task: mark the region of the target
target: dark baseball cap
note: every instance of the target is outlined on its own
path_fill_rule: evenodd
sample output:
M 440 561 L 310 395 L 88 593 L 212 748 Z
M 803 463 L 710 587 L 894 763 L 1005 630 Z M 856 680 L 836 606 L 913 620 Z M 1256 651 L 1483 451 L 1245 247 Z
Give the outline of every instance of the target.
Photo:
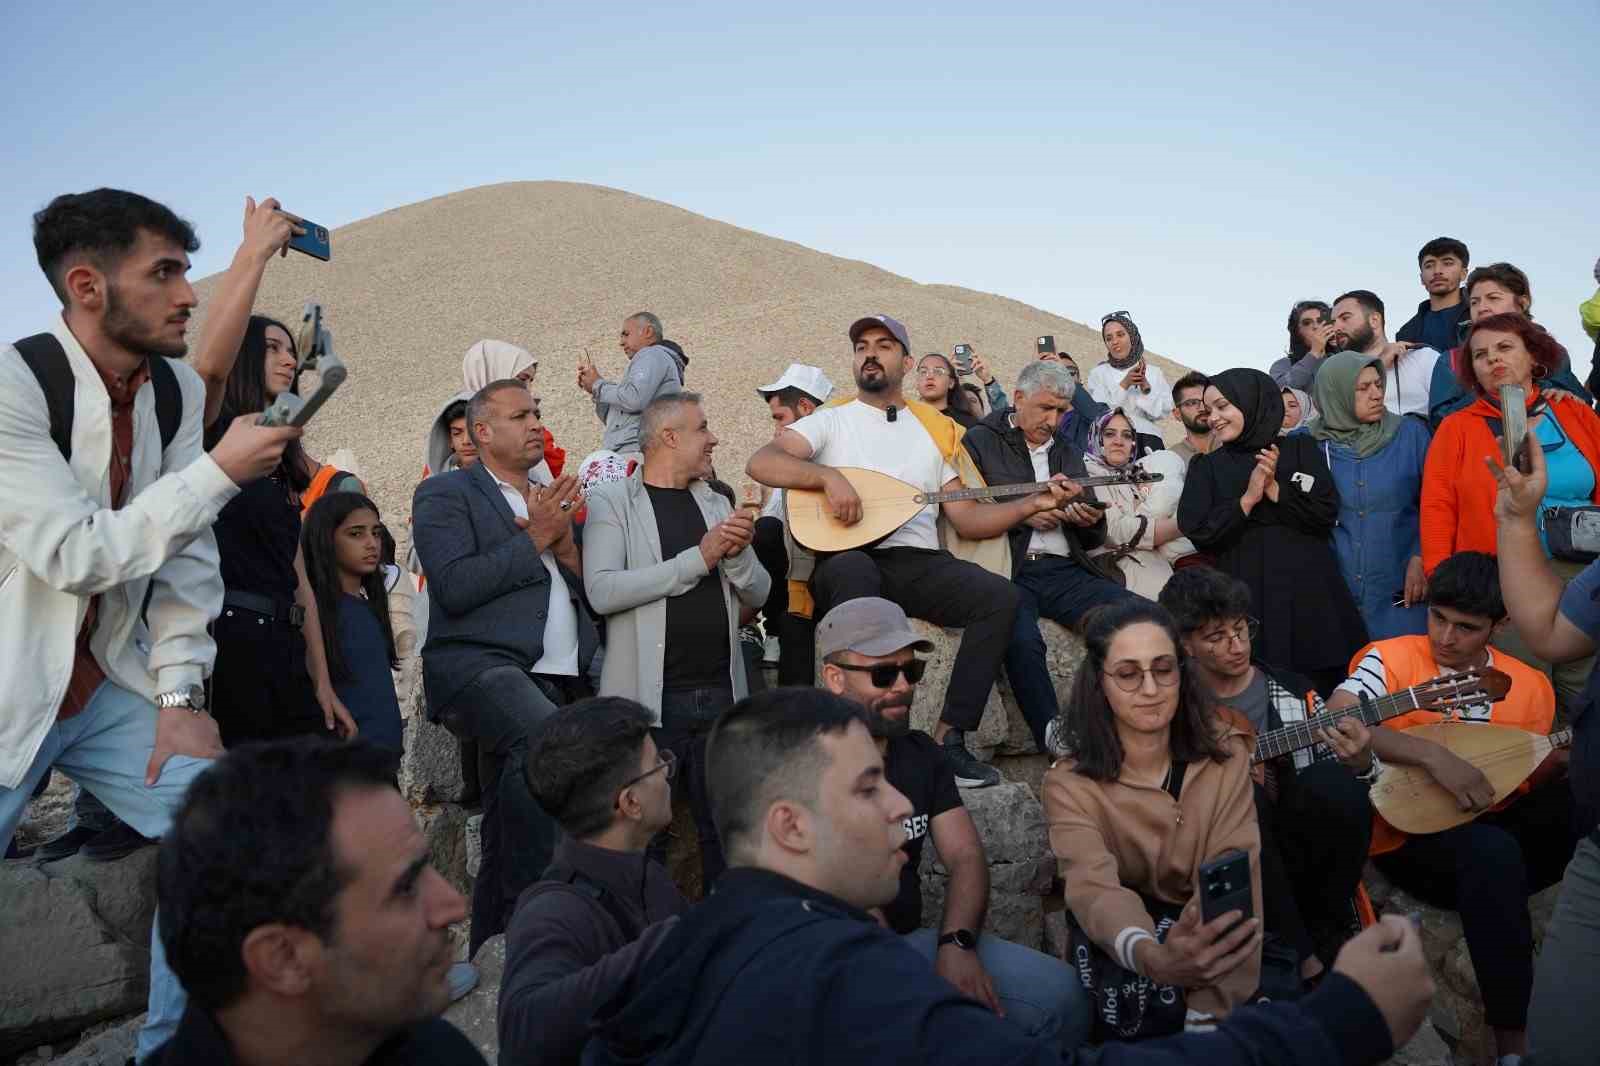
M 902 608 L 888 600 L 877 597 L 860 597 L 838 605 L 828 612 L 819 623 L 816 635 L 818 655 L 824 658 L 840 651 L 849 651 L 873 657 L 890 655 L 908 647 L 925 653 L 932 651 L 934 645 L 912 629 Z
M 887 329 L 909 355 L 910 349 L 908 335 L 904 325 L 897 320 L 886 315 L 880 314 L 857 319 L 850 327 L 848 333 L 852 346 L 856 343 L 860 335 L 869 328 L 877 327 Z

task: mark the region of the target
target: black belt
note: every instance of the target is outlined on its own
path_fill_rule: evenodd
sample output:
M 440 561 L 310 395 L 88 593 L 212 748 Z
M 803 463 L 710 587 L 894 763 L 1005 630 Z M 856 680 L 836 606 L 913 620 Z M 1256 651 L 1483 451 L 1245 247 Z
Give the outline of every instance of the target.
M 1040 559 L 1064 559 L 1071 560 L 1070 556 L 1041 551 L 1030 551 L 1025 554 L 1024 561 L 1034 561 Z
M 286 623 L 297 628 L 303 625 L 305 615 L 304 610 L 300 605 L 277 600 L 271 597 L 247 592 L 230 590 L 225 592 L 224 606 L 253 613 L 275 622 Z

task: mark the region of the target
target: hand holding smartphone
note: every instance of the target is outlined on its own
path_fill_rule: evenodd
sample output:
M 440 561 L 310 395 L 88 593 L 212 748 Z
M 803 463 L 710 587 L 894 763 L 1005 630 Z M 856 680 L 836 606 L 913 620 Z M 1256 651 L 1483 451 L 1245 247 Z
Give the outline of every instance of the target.
M 289 248 L 325 262 L 331 260 L 331 240 L 329 231 L 322 226 L 277 207 L 277 212 L 295 223 L 301 232 L 291 237 L 288 243 Z
M 971 376 L 973 372 L 972 351 L 970 345 L 963 343 L 954 345 L 953 352 L 953 361 L 959 376 Z
M 1500 386 L 1499 395 L 1502 417 L 1502 464 L 1508 468 L 1513 467 L 1525 475 L 1531 471 L 1531 462 L 1528 456 L 1526 439 L 1528 430 L 1526 412 L 1526 394 L 1522 387 L 1517 385 Z
M 1233 910 L 1240 913 L 1240 923 L 1253 917 L 1253 897 L 1250 866 L 1248 854 L 1240 849 L 1233 849 L 1203 864 L 1199 870 L 1199 888 L 1202 922 L 1209 923 Z

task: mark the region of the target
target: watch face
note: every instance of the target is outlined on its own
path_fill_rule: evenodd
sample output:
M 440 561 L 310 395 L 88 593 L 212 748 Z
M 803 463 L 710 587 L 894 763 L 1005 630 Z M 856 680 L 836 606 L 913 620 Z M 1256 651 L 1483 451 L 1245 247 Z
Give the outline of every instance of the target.
M 187 693 L 190 709 L 197 711 L 204 710 L 206 706 L 205 690 L 203 686 L 199 685 L 194 685 L 189 688 Z

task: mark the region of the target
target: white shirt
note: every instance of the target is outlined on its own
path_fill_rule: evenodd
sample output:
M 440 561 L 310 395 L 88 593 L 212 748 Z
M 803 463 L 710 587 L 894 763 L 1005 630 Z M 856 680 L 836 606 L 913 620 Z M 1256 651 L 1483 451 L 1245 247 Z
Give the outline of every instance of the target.
M 1394 365 L 1385 369 L 1385 407 L 1391 412 L 1402 415 L 1413 414 L 1428 416 L 1430 388 L 1435 365 L 1441 354 L 1435 349 L 1424 347 L 1415 349 L 1399 357 Z
M 1070 557 L 1070 549 L 1063 530 L 1058 526 L 1048 531 L 1033 530 L 1027 548 L 1028 553 L 1040 552 L 1063 557 Z M 1049 481 L 1048 453 L 1054 441 L 1053 435 L 1042 444 L 1028 447 L 1036 482 Z M 1010 415 L 1010 424 L 1015 427 L 1015 417 Z
M 1159 437 L 1163 436 L 1159 423 L 1173 411 L 1171 390 L 1160 367 L 1146 359 L 1146 378 L 1151 390 L 1147 393 L 1137 388 L 1122 389 L 1121 382 L 1131 368 L 1118 370 L 1106 361 L 1091 368 L 1084 384 L 1093 398 L 1111 408 L 1122 408 L 1132 418 L 1135 432 Z
M 901 408 L 894 423 L 887 420 L 886 412 L 857 400 L 835 407 L 823 407 L 789 426 L 812 446 L 814 461 L 825 466 L 866 468 L 901 479 L 923 492 L 936 492 L 958 476 L 915 415 Z M 879 547 L 910 547 L 938 550 L 940 546 L 937 530 L 938 505 L 923 508 L 916 516 L 880 542 Z
M 541 553 L 540 558 L 550 577 L 551 589 L 544 628 L 542 657 L 528 669 L 533 674 L 556 676 L 578 676 L 578 632 L 576 612 L 565 581 L 551 552 L 547 550 Z M 526 500 L 518 490 L 501 480 L 486 465 L 485 470 L 491 474 L 514 515 L 526 522 L 529 516 Z M 530 471 L 530 483 L 535 483 Z

